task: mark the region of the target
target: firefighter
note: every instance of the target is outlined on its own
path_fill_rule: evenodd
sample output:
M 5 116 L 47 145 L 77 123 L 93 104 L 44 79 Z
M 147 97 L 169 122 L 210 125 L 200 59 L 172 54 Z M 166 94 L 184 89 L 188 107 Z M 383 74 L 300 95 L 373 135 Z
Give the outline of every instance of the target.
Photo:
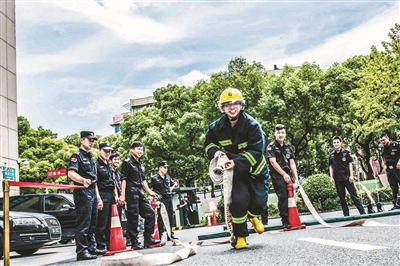
M 230 210 L 232 215 L 233 231 L 235 240 L 232 246 L 236 249 L 248 248 L 246 238 L 249 235 L 247 227 L 247 219 L 249 218 L 256 232 L 260 234 L 264 232 L 264 227 L 258 217 L 265 212 L 267 204 L 269 187 L 268 180 L 269 171 L 264 154 L 266 143 L 265 135 L 259 123 L 252 117 L 243 111 L 245 106 L 245 101 L 240 90 L 233 88 L 228 88 L 221 93 L 219 102 L 218 104 L 224 115 L 210 125 L 206 133 L 206 138 L 204 144 L 206 154 L 210 160 L 225 154 L 230 159 L 225 164 L 225 169 L 234 169 Z

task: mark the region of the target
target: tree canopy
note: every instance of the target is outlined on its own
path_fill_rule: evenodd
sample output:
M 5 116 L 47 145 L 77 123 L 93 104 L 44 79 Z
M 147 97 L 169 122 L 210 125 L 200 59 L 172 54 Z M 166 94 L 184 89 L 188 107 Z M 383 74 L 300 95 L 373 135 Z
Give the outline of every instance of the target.
M 169 173 L 173 179 L 179 179 L 181 185 L 186 186 L 202 185 L 209 182 L 208 173 L 208 162 L 204 153 L 203 142 L 207 126 L 222 115 L 217 104 L 221 92 L 229 87 L 238 88 L 243 94 L 246 101 L 245 111 L 254 117 L 261 125 L 267 136 L 268 143 L 274 140 L 274 128 L 279 122 L 287 127 L 287 140 L 294 150 L 300 175 L 305 177 L 315 174 L 328 173 L 328 154 L 332 149 L 332 136 L 341 135 L 344 140 L 344 146 L 357 156 L 366 175 L 365 178 L 372 178 L 372 171 L 368 163 L 370 156 L 379 157 L 378 134 L 386 131 L 394 140 L 400 136 L 400 59 L 400 25 L 396 24 L 389 32 L 390 42 L 383 42 L 384 51 L 380 51 L 372 45 L 370 55 L 352 57 L 340 64 L 335 63 L 325 71 L 316 63 L 305 62 L 300 66 L 294 67 L 287 65 L 278 73 L 266 70 L 260 62 L 249 63 L 244 57 L 236 57 L 229 61 L 226 71 L 222 71 L 212 74 L 209 80 L 200 80 L 192 87 L 168 84 L 155 90 L 153 96 L 155 101 L 153 106 L 141 109 L 132 116 L 126 115 L 121 126 L 121 132 L 104 138 L 100 136 L 98 142 L 109 141 L 123 160 L 132 154 L 130 146 L 133 140 L 143 141 L 145 148 L 144 160 L 148 177 L 157 172 L 157 161 L 167 160 L 170 167 Z M 33 129 L 26 118 L 18 116 L 19 151 L 20 157 L 30 159 L 31 169 L 21 168 L 20 179 L 25 181 L 44 182 L 47 170 L 66 167 L 71 154 L 79 147 L 79 134 L 73 134 L 57 141 L 57 134 L 41 127 Z

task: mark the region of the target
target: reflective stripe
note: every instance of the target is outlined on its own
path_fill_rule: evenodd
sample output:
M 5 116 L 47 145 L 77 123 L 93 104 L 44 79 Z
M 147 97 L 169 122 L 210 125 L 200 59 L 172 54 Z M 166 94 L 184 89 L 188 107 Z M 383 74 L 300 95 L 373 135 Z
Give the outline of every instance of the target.
M 246 148 L 248 144 L 247 142 L 243 142 L 245 143 L 240 143 L 238 144 L 238 148 L 239 150 L 242 149 Z
M 288 198 L 288 208 L 295 207 L 296 207 L 295 199 L 293 198 Z
M 236 224 L 241 224 L 246 222 L 247 220 L 247 213 L 245 216 L 237 218 L 238 217 L 233 217 L 232 215 L 232 222 Z
M 248 210 L 248 215 L 252 216 L 253 217 L 257 217 L 255 218 L 261 219 L 261 215 L 256 215 L 252 213 L 249 211 Z
M 252 166 L 253 166 L 257 163 L 255 159 L 251 153 L 249 152 L 245 152 L 243 156 L 249 161 Z
M 258 167 L 256 169 L 253 173 L 253 174 L 257 175 L 261 173 L 261 172 L 265 166 L 266 165 L 266 161 L 265 156 L 262 156 L 262 160 Z
M 223 146 L 225 146 L 232 145 L 232 141 L 228 139 L 229 140 L 220 140 L 219 143 Z
M 213 148 L 214 147 L 218 148 L 219 150 L 219 148 L 216 144 L 212 143 L 211 143 L 205 148 L 205 152 L 207 153 L 209 149 Z

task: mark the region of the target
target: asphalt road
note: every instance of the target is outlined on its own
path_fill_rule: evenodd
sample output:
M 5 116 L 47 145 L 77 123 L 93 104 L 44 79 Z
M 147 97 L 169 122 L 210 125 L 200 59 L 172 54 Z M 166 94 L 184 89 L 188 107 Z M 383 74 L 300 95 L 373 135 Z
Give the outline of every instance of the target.
M 320 225 L 309 226 L 305 229 L 285 232 L 281 230 L 267 231 L 260 235 L 253 233 L 248 236 L 249 248 L 242 250 L 235 250 L 228 244 L 216 244 L 212 241 L 219 241 L 227 239 L 227 237 L 205 240 L 198 250 L 197 254 L 191 256 L 184 260 L 176 262 L 173 265 L 387 265 L 400 265 L 400 215 L 377 217 L 368 220 L 378 224 L 374 226 L 361 226 L 328 228 Z M 57 245 L 44 248 L 30 256 L 23 257 L 15 253 L 11 253 L 11 265 L 101 265 L 102 261 L 101 257 L 95 260 L 76 262 L 75 257 L 75 245 Z M 183 242 L 189 241 L 194 242 L 199 240 L 197 236 L 223 232 L 223 225 L 188 229 L 176 231 L 175 235 Z M 183 248 L 179 246 L 172 246 L 170 241 L 163 247 L 143 250 L 111 256 L 107 259 L 117 258 L 121 256 L 150 255 L 157 257 L 163 256 L 159 253 L 175 253 Z M 341 216 L 340 212 L 321 214 L 322 218 Z M 350 223 L 346 221 L 329 225 L 340 226 Z M 279 224 L 279 219 L 270 220 L 270 225 Z M 311 218 L 301 216 L 302 221 Z M 352 210 L 351 215 L 356 214 L 356 211 Z

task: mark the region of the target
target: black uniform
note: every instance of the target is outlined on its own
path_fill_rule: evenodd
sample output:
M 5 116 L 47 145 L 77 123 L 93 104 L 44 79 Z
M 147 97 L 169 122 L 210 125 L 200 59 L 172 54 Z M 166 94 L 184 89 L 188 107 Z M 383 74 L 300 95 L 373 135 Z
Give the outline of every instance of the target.
M 157 174 L 152 177 L 148 183 L 149 187 L 154 189 L 154 192 L 162 196 L 160 200 L 165 206 L 167 211 L 171 230 L 170 229 L 171 235 L 172 237 L 174 233 L 172 230 L 173 214 L 174 210 L 173 209 L 172 197 L 172 193 L 170 188 L 174 186 L 174 183 L 169 175 L 165 175 L 164 179 L 158 174 Z M 160 214 L 160 209 L 158 209 L 158 224 L 160 231 L 160 235 L 166 230 L 162 218 Z
M 390 141 L 389 146 L 383 146 L 381 152 L 381 157 L 385 158 L 386 170 L 388 180 L 390 187 L 392 190 L 392 200 L 394 207 L 400 208 L 400 198 L 398 198 L 399 187 L 400 183 L 400 169 L 396 169 L 396 165 L 400 159 L 400 146 L 398 142 L 394 141 Z
M 145 179 L 145 169 L 140 159 L 139 162 L 131 156 L 122 163 L 121 180 L 126 180 L 126 189 L 125 194 L 127 206 L 127 217 L 128 221 L 127 232 L 128 232 L 132 242 L 132 246 L 138 245 L 138 225 L 139 215 L 145 219 L 144 228 L 144 237 L 145 245 L 152 237 L 154 231 L 155 219 L 155 214 L 144 194 L 142 183 Z
M 268 168 L 264 154 L 266 144 L 265 135 L 259 124 L 254 118 L 242 111 L 239 114 L 237 124 L 232 128 L 228 116 L 224 115 L 209 126 L 204 144 L 205 150 L 210 160 L 214 157 L 215 152 L 219 150 L 226 152 L 228 158 L 233 160 L 235 164 L 230 209 L 232 217 L 234 235 L 237 237 L 245 237 L 249 235 L 247 228 L 247 219 L 261 215 L 265 210 L 267 205 L 269 184 L 268 183 Z
M 98 180 L 98 187 L 99 193 L 103 203 L 103 209 L 98 211 L 98 219 L 95 233 L 97 245 L 97 248 L 100 250 L 109 249 L 110 241 L 111 214 L 111 209 L 112 205 L 116 203 L 115 200 L 115 193 L 114 195 L 115 183 L 112 174 L 112 167 L 109 162 L 105 163 L 99 158 L 98 158 L 95 164 L 96 164 Z
M 288 219 L 288 197 L 287 184 L 281 175 L 270 165 L 270 174 L 272 183 L 274 187 L 275 192 L 278 198 L 278 207 L 281 219 L 283 225 L 289 224 Z M 281 146 L 278 141 L 275 140 L 267 146 L 267 158 L 275 158 L 277 163 L 289 176 L 293 177 L 290 167 L 290 160 L 295 158 L 294 153 L 290 145 L 290 144 L 284 142 Z
M 73 153 L 70 159 L 68 170 L 74 170 L 82 177 L 91 180 L 91 185 L 86 189 L 81 183 L 74 182 L 75 185 L 79 185 L 83 187 L 82 189 L 75 189 L 73 193 L 75 205 L 76 205 L 76 225 L 75 232 L 76 252 L 78 256 L 88 253 L 93 253 L 96 248 L 95 236 L 94 236 L 98 214 L 97 204 L 98 205 L 95 187 L 97 181 L 97 177 L 95 172 L 95 168 L 91 152 L 87 152 L 81 149 L 74 153 Z
M 183 207 L 183 211 L 185 223 L 185 225 L 190 226 L 192 226 L 189 219 L 190 206 L 191 204 L 189 200 L 184 198 L 183 200 L 182 198 L 182 205 L 186 203 L 185 207 L 184 205 Z
M 335 183 L 336 188 L 340 201 L 342 209 L 344 216 L 349 216 L 349 209 L 347 204 L 345 195 L 347 190 L 351 198 L 354 203 L 360 214 L 365 214 L 365 211 L 363 207 L 361 202 L 357 196 L 356 189 L 354 183 L 349 183 L 350 172 L 349 167 L 349 163 L 354 162 L 348 150 L 342 148 L 339 152 L 334 151 L 330 153 L 329 158 L 329 164 L 333 169 L 333 176 Z

